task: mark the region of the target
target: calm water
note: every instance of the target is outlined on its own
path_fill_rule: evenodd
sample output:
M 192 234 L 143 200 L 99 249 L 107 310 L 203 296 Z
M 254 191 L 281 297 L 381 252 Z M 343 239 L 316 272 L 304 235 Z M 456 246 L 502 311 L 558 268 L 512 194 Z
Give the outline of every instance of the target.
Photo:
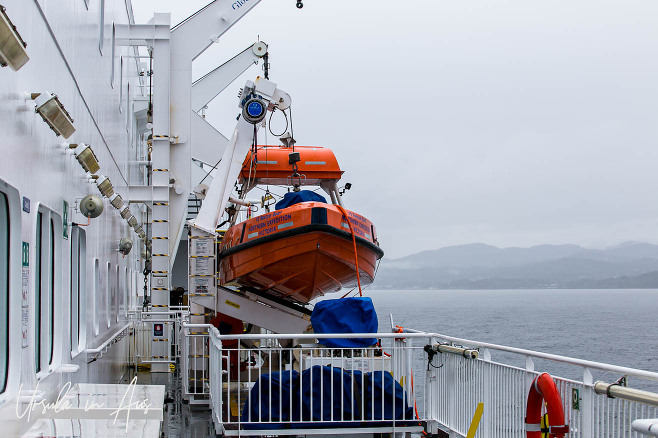
M 366 290 L 365 295 L 372 298 L 379 317 L 379 331 L 388 331 L 390 326 L 388 314 L 392 314 L 396 325 L 463 338 L 522 348 L 658 372 L 658 317 L 658 290 L 550 290 L 436 291 L 386 291 Z M 581 378 L 580 372 L 560 365 L 536 360 L 536 369 L 572 378 Z M 595 379 L 616 380 L 615 376 L 594 373 Z M 514 365 L 525 366 L 523 360 L 519 357 Z M 631 386 L 641 386 L 649 389 L 646 385 L 631 381 Z M 658 386 L 651 383 L 651 390 Z

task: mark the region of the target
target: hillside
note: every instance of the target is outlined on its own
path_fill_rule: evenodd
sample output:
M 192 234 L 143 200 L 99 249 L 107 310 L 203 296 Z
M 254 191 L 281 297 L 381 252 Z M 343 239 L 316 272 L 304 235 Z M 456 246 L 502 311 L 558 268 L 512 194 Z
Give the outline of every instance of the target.
M 373 288 L 388 289 L 493 289 L 540 288 L 658 288 L 658 245 L 630 242 L 624 244 L 603 249 L 589 249 L 574 245 L 543 245 L 526 248 L 500 248 L 480 243 L 448 247 L 429 251 L 425 251 L 398 259 L 383 259 Z

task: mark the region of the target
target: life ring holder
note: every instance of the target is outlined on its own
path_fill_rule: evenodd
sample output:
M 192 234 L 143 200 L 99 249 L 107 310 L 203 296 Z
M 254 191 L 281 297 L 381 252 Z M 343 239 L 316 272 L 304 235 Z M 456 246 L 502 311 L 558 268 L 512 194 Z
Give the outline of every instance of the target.
M 563 438 L 569 431 L 569 425 L 565 423 L 564 416 L 564 411 L 561 398 L 559 392 L 553 379 L 548 373 L 543 373 L 534 379 L 530 387 L 528 395 L 525 424 L 526 422 L 526 438 L 542 438 L 542 432 L 541 424 L 542 416 L 541 412 L 543 403 L 545 402 L 549 421 L 548 436 L 552 438 Z

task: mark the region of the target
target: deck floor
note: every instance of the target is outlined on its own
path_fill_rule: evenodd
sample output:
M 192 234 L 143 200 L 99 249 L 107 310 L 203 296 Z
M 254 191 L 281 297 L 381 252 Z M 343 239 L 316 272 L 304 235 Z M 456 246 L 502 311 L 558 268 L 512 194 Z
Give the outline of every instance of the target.
M 165 385 L 166 389 L 164 419 L 162 429 L 164 438 L 197 438 L 216 437 L 210 411 L 207 406 L 193 406 L 183 402 L 181 380 L 180 374 L 177 368 L 169 373 L 152 373 L 148 370 L 135 372 L 133 369 L 125 378 L 128 382 L 137 374 L 137 384 L 146 384 Z

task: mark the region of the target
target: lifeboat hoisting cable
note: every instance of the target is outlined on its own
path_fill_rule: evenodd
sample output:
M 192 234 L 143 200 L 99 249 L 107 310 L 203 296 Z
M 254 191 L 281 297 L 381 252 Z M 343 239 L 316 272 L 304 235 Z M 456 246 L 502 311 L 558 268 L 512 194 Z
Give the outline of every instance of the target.
M 564 411 L 561 398 L 559 392 L 553 379 L 548 373 L 544 373 L 533 380 L 528 395 L 526 415 L 526 438 L 539 438 L 543 437 L 541 424 L 542 416 L 541 412 L 543 403 L 545 402 L 549 421 L 548 434 L 549 438 L 563 438 L 569 431 L 569 426 L 565 424 Z

